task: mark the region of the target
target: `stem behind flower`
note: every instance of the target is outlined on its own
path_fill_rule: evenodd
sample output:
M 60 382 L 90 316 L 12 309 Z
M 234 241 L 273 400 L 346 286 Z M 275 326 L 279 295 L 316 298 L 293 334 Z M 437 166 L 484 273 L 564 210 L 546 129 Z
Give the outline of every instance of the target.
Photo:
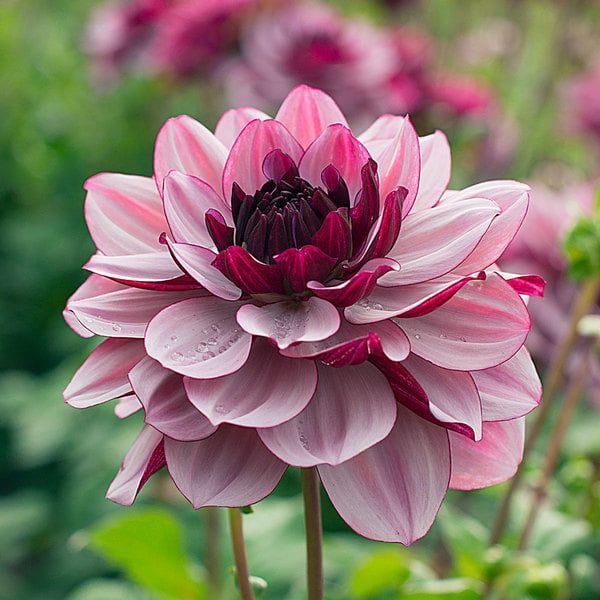
M 239 589 L 242 600 L 254 600 L 254 595 L 251 583 L 249 577 L 249 572 L 244 543 L 242 516 L 242 512 L 237 508 L 229 508 L 228 511 L 231 537 L 235 562 L 237 579 Z
M 301 475 L 304 503 L 307 558 L 307 574 L 308 600 L 323 600 L 322 534 L 322 523 L 320 497 L 320 482 L 316 467 L 301 469 Z

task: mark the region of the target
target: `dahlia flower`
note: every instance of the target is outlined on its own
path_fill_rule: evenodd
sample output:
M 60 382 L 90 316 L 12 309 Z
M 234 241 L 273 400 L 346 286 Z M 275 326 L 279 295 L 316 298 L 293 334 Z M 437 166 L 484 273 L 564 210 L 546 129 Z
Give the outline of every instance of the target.
M 272 492 L 288 466 L 316 467 L 330 499 L 350 527 L 370 539 L 411 543 L 428 531 L 448 488 L 473 489 L 498 483 L 513 475 L 522 453 L 524 416 L 538 404 L 541 386 L 524 344 L 531 322 L 521 294 L 541 294 L 541 279 L 503 274 L 494 265 L 519 228 L 527 210 L 530 188 L 516 181 L 491 181 L 459 191 L 446 191 L 450 173 L 450 149 L 442 132 L 419 138 L 407 117 L 383 116 L 356 138 L 333 99 L 321 91 L 300 85 L 289 94 L 274 118 L 252 108 L 226 111 L 213 133 L 187 115 L 168 120 L 156 140 L 153 178 L 104 173 L 88 179 L 85 214 L 97 251 L 84 267 L 93 274 L 68 301 L 64 316 L 76 333 L 107 337 L 83 364 L 65 391 L 66 402 L 80 409 L 118 398 L 121 417 L 143 409 L 145 423 L 106 495 L 116 502 L 129 506 L 149 477 L 165 464 L 178 489 L 195 506 L 244 506 L 257 502 Z
M 598 90 L 600 87 L 600 65 L 577 78 L 570 83 L 567 90 L 567 101 L 569 105 L 569 111 L 571 118 L 575 125 L 579 130 L 600 140 L 600 102 L 598 98 Z

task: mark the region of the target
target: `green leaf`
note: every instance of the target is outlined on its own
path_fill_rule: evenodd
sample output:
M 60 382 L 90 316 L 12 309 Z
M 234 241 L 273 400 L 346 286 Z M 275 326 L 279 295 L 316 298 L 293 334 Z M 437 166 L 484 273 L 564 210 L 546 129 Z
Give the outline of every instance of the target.
M 355 570 L 351 578 L 350 588 L 353 595 L 359 599 L 375 598 L 387 592 L 398 591 L 401 587 L 410 577 L 410 570 L 406 555 L 398 549 L 386 549 L 373 554 Z
M 106 560 L 122 570 L 130 580 L 164 597 L 191 600 L 197 600 L 205 597 L 204 587 L 193 574 L 190 568 L 190 561 L 184 549 L 181 524 L 168 512 L 161 509 L 148 508 L 127 513 L 103 522 L 91 532 L 91 544 Z
M 485 527 L 476 520 L 456 509 L 450 509 L 449 505 L 444 505 L 438 516 L 438 522 L 441 527 L 443 536 L 449 548 L 459 574 L 471 577 L 481 577 L 484 569 L 485 555 L 488 545 L 488 533 Z
M 582 281 L 600 273 L 600 219 L 596 219 L 584 217 L 578 221 L 565 238 L 564 247 L 569 264 L 569 273 L 573 279 Z
M 482 597 L 483 586 L 482 582 L 465 578 L 458 578 L 454 579 L 450 579 L 427 582 L 416 585 L 407 585 L 398 597 L 403 599 L 420 600 L 436 600 L 441 598 L 451 600 L 480 600 Z
M 151 596 L 139 588 L 129 583 L 121 581 L 107 580 L 100 579 L 87 582 L 78 588 L 67 597 L 68 600 L 150 600 Z

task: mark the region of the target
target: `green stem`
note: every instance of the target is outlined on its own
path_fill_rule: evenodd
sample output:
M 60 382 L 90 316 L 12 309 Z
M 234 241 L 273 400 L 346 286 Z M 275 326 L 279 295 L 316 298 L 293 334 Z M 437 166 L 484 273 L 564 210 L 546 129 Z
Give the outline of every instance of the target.
M 316 467 L 301 469 L 301 476 L 304 504 L 306 539 L 307 563 L 307 574 L 308 600 L 323 600 L 322 534 L 322 523 L 320 497 L 320 482 Z
M 242 600 L 254 600 L 254 596 L 249 577 L 249 572 L 245 549 L 243 532 L 242 513 L 238 508 L 229 508 L 228 511 L 231 537 L 238 585 Z
M 547 487 L 556 467 L 563 441 L 577 403 L 585 385 L 589 362 L 589 349 L 592 345 L 588 343 L 588 351 L 581 356 L 579 367 L 568 388 L 558 416 L 556 424 L 545 452 L 543 468 L 534 487 L 529 510 L 519 537 L 517 548 L 521 551 L 525 549 L 528 543 L 539 512 L 541 503 L 545 499 Z
M 500 505 L 492 530 L 490 541 L 492 545 L 500 542 L 507 524 L 512 500 L 521 482 L 526 461 L 545 424 L 550 413 L 550 409 L 557 394 L 564 382 L 568 360 L 579 338 L 577 327 L 582 317 L 588 314 L 595 303 L 600 289 L 600 277 L 594 277 L 583 284 L 572 310 L 567 331 L 558 348 L 549 367 L 541 403 L 535 412 L 535 418 L 528 430 L 521 464 L 512 479 Z
M 220 592 L 221 576 L 221 556 L 220 552 L 221 530 L 220 509 L 213 507 L 204 508 L 204 520 L 205 530 L 204 545 L 205 549 L 204 554 L 209 587 L 214 598 L 218 596 Z

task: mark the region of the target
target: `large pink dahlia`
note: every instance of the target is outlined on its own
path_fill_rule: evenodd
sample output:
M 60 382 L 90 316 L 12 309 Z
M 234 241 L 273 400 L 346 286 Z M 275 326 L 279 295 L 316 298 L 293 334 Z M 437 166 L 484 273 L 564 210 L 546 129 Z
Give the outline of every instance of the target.
M 98 251 L 85 266 L 93 274 L 69 300 L 64 316 L 78 334 L 108 336 L 84 363 L 64 393 L 67 403 L 82 408 L 120 397 L 120 415 L 143 408 L 146 423 L 107 493 L 111 500 L 130 505 L 148 478 L 165 464 L 178 487 L 194 506 L 248 506 L 271 493 L 288 466 L 317 466 L 323 484 L 337 510 L 354 530 L 372 539 L 410 543 L 427 532 L 448 488 L 473 489 L 503 481 L 514 473 L 523 449 L 523 417 L 539 403 L 540 384 L 524 344 L 531 322 L 521 294 L 542 292 L 539 278 L 504 275 L 493 266 L 519 228 L 527 210 L 529 187 L 513 181 L 493 181 L 458 191 L 445 191 L 450 175 L 450 150 L 442 132 L 419 138 L 407 117 L 383 116 L 356 138 L 331 97 L 303 85 L 291 91 L 274 119 L 252 108 L 227 111 L 213 133 L 186 115 L 168 121 L 157 136 L 153 178 L 100 173 L 87 182 L 86 219 Z

